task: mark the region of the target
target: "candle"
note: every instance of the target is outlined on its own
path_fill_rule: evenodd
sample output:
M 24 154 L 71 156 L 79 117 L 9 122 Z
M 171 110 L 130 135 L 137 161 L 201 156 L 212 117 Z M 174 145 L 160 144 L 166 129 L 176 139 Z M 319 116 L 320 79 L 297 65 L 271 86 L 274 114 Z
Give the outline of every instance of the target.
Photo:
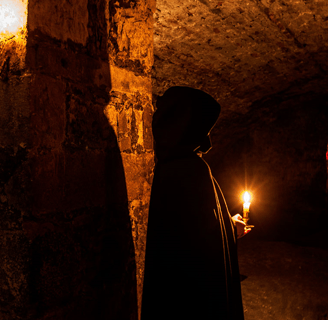
M 251 197 L 249 192 L 247 191 L 245 191 L 243 195 L 243 201 L 244 199 L 243 208 L 243 218 L 248 220 L 249 216 L 249 209 L 251 202 L 250 204 Z

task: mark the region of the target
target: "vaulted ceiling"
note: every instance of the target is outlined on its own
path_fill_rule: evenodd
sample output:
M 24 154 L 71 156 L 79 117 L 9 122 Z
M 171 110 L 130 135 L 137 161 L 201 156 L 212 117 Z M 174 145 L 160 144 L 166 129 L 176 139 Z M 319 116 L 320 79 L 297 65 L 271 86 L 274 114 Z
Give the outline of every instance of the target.
M 296 95 L 308 92 L 319 93 L 327 92 L 328 84 L 328 2 L 324 0 L 183 0 L 177 1 L 157 0 L 156 5 L 154 39 L 154 49 L 155 61 L 153 69 L 153 86 L 155 94 L 161 94 L 171 85 L 187 85 L 202 89 L 213 95 L 222 105 L 222 117 L 247 113 L 253 103 L 277 94 Z

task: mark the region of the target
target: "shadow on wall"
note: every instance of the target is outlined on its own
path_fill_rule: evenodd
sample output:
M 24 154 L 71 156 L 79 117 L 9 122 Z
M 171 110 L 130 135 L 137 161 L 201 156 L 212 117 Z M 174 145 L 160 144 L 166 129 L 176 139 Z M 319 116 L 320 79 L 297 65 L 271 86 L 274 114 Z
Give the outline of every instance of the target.
M 60 178 L 59 185 L 64 179 L 66 189 L 62 198 L 64 204 L 59 206 L 55 211 L 41 214 L 34 208 L 33 213 L 25 225 L 32 236 L 30 269 L 31 273 L 30 284 L 32 303 L 34 305 L 37 319 L 42 319 L 49 315 L 57 319 L 126 319 L 136 319 L 137 309 L 136 280 L 136 269 L 130 219 L 127 204 L 127 197 L 124 173 L 122 162 L 114 133 L 111 129 L 111 134 L 108 139 L 113 145 L 104 151 L 100 157 L 93 158 L 79 153 L 75 161 L 66 160 L 65 166 L 76 168 L 73 176 L 66 174 Z M 67 151 L 74 157 L 76 150 Z M 40 195 L 41 191 L 35 193 L 36 198 Z
M 80 319 L 137 319 L 136 268 L 124 170 L 116 136 L 104 114 L 104 109 L 109 103 L 110 81 L 107 42 L 108 37 L 105 16 L 105 1 L 89 0 L 88 5 L 89 22 L 88 27 L 89 36 L 86 47 L 68 40 L 64 43 L 43 33 L 37 29 L 29 32 L 27 47 L 27 62 L 33 75 L 30 89 L 31 114 L 30 142 L 27 169 L 31 171 L 32 179 L 29 195 L 32 200 L 28 212 L 24 217 L 24 229 L 29 242 L 29 264 L 28 297 L 25 303 L 29 305 L 27 314 L 20 313 L 24 319 Z M 16 316 L 21 312 L 17 305 Z
M 255 194 L 250 209 L 250 223 L 257 226 L 251 234 L 267 238 L 287 240 L 318 231 L 321 225 L 320 221 L 327 216 L 327 209 L 325 205 L 326 166 L 325 159 L 327 136 L 327 96 L 303 95 L 286 99 L 278 96 L 265 102 L 254 104 L 251 112 L 228 123 L 219 123 L 213 134 L 213 149 L 207 157 L 214 174 L 221 184 L 232 213 L 242 212 L 242 205 L 239 195 L 246 185 Z

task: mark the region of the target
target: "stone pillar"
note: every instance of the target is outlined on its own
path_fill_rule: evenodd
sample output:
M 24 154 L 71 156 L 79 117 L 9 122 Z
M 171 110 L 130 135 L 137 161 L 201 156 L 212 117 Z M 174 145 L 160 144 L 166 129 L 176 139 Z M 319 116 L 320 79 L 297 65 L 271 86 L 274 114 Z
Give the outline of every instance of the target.
M 146 226 L 153 165 L 151 122 L 152 114 L 150 72 L 152 65 L 152 12 L 155 4 L 146 1 L 69 0 L 51 1 L 28 0 L 28 37 L 24 32 L 0 42 L 0 213 L 0 316 L 1 320 L 24 319 L 109 319 L 136 320 L 140 311 Z

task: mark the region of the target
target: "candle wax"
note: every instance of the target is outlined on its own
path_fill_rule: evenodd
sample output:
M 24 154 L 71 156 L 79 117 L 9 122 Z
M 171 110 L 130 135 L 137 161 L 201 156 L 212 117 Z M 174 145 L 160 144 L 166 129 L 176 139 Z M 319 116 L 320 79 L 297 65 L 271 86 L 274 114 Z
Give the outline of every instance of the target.
M 243 216 L 244 218 L 248 218 L 250 203 L 251 202 L 245 202 L 243 205 Z

